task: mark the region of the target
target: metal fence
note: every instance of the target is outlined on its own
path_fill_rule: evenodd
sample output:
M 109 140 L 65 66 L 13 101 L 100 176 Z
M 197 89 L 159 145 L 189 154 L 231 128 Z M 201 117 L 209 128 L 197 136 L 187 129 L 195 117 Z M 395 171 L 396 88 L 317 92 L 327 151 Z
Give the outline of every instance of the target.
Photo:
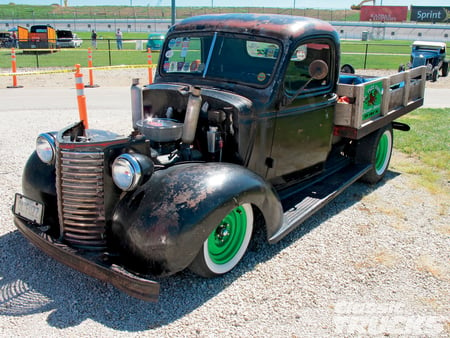
M 16 50 L 17 69 L 26 68 L 71 67 L 78 63 L 83 67 L 88 66 L 88 62 L 89 48 L 93 65 L 99 67 L 105 66 L 128 65 L 147 65 L 149 57 L 146 47 L 146 40 L 127 39 L 123 39 L 123 49 L 117 49 L 116 39 L 103 39 L 97 41 L 97 48 L 92 48 L 90 40 L 85 40 L 81 48 L 65 48 L 49 50 L 39 49 Z M 409 61 L 410 45 L 382 44 L 378 43 L 376 44 L 345 41 L 342 46 L 341 64 L 348 63 L 359 69 L 372 68 L 380 69 L 391 68 L 397 68 L 398 65 Z M 7 70 L 11 64 L 11 49 L 0 49 L 0 69 Z M 152 63 L 157 64 L 159 57 L 159 51 L 152 51 L 151 55 Z M 389 68 L 385 65 L 391 65 Z
M 125 39 L 122 40 L 122 49 L 119 50 L 115 39 L 101 39 L 97 41 L 97 48 L 94 48 L 90 40 L 84 40 L 81 48 L 34 49 L 16 49 L 15 52 L 17 63 L 17 68 L 35 68 L 58 67 L 72 67 L 77 63 L 84 67 L 88 65 L 88 49 L 89 49 L 95 66 L 134 65 L 143 64 L 147 64 L 148 60 L 148 55 L 146 47 L 147 40 Z M 0 69 L 4 69 L 10 67 L 11 53 L 10 49 L 0 48 Z M 152 59 L 154 63 L 157 63 L 159 56 L 159 52 L 152 50 Z

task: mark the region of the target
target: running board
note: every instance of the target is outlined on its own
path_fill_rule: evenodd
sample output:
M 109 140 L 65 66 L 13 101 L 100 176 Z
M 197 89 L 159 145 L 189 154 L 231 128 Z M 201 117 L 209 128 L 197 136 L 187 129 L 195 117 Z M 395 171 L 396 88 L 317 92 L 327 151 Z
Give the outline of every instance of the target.
M 289 209 L 284 212 L 283 224 L 279 230 L 269 238 L 269 243 L 276 243 L 288 234 L 294 229 L 310 217 L 336 197 L 370 170 L 371 165 L 351 165 L 345 167 L 322 180 L 317 181 L 306 189 L 300 188 L 297 194 L 290 194 L 289 200 L 282 201 L 283 206 L 288 205 Z M 291 200 L 295 198 L 295 203 Z

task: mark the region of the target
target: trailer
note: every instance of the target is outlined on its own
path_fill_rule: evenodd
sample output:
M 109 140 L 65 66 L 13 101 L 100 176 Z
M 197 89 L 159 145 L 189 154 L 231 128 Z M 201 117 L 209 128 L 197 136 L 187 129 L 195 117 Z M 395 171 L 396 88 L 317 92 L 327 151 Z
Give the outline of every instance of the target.
M 26 27 L 18 26 L 18 45 L 20 49 L 56 49 L 56 31 L 52 26 L 48 25 L 32 25 L 29 30 Z

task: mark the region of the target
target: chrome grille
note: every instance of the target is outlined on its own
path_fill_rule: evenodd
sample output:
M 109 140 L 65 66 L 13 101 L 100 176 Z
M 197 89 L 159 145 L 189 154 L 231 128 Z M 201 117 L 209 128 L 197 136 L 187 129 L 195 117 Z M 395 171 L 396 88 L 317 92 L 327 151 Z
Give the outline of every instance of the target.
M 73 245 L 93 249 L 105 247 L 105 217 L 104 194 L 103 176 L 104 164 L 104 156 L 103 152 L 83 152 L 60 150 L 57 159 L 57 182 L 58 204 L 59 219 L 61 227 L 61 233 L 66 241 Z

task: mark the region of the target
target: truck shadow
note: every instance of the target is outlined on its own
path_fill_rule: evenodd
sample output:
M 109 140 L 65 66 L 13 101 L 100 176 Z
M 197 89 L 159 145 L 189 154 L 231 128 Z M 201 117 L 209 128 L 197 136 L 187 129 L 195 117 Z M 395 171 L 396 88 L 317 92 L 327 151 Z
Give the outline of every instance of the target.
M 352 206 L 376 189 L 396 177 L 398 173 L 389 171 L 384 181 L 373 187 L 357 182 L 332 202 L 277 244 L 269 245 L 264 239 L 264 233 L 258 233 L 253 243 L 240 265 L 230 273 L 222 277 L 213 279 L 202 279 L 187 271 L 159 280 L 162 286 L 159 303 L 149 303 L 130 297 L 111 286 L 77 272 L 53 260 L 35 248 L 17 231 L 11 232 L 0 238 L 0 316 L 15 316 L 20 317 L 40 313 L 49 312 L 47 319 L 48 325 L 57 328 L 75 327 L 87 319 L 93 320 L 115 330 L 134 332 L 145 331 L 169 324 L 183 317 L 223 291 L 245 273 L 253 270 L 255 266 L 269 260 L 283 250 L 335 215 Z

